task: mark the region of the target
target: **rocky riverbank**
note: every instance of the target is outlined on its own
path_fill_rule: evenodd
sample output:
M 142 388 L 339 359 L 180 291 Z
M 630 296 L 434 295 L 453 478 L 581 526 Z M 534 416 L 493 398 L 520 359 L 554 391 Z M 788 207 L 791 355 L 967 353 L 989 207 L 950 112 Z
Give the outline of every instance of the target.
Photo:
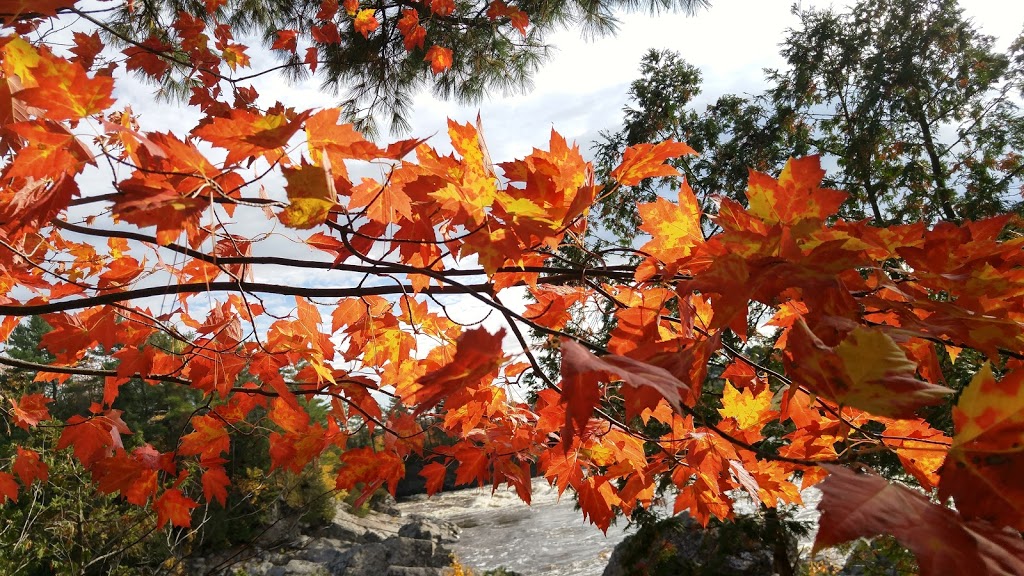
M 313 530 L 306 529 L 297 521 L 282 520 L 253 545 L 190 561 L 187 565 L 187 573 L 196 575 L 297 576 L 442 576 L 445 567 L 451 565 L 451 552 L 447 546 L 459 538 L 459 529 L 452 523 L 415 516 L 402 516 L 392 508 L 355 515 L 341 502 L 332 524 Z

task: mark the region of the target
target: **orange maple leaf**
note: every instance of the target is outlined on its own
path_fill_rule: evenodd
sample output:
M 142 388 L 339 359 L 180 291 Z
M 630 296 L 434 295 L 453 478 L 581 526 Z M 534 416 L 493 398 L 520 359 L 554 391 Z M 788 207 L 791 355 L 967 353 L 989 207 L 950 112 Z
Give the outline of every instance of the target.
M 355 31 L 361 34 L 366 38 L 368 38 L 369 34 L 379 27 L 379 21 L 375 18 L 375 9 L 362 9 L 357 13 L 353 24 Z
M 32 178 L 36 179 L 55 178 L 68 174 L 77 174 L 83 170 L 85 164 L 95 164 L 94 155 L 62 124 L 45 118 L 12 124 L 4 127 L 24 139 L 24 146 L 19 151 L 13 162 L 5 169 L 4 176 L 12 178 Z
M 455 9 L 455 4 L 454 0 L 429 0 L 430 9 L 433 13 L 443 17 L 451 15 Z
M 123 450 L 117 450 L 112 456 L 103 458 L 95 462 L 92 467 L 93 476 L 97 483 L 97 488 L 103 493 L 110 494 L 118 492 L 130 503 L 142 506 L 157 492 L 158 486 L 157 472 L 137 459 L 130 456 Z
M 323 167 L 309 164 L 304 160 L 299 168 L 281 168 L 287 181 L 286 190 L 289 201 L 288 207 L 277 215 L 281 222 L 289 227 L 299 229 L 309 229 L 324 223 L 330 215 L 330 211 L 337 206 L 337 193 L 331 173 Z
M 338 0 L 322 0 L 315 18 L 318 20 L 327 21 L 334 19 L 338 11 L 339 7 Z
M 86 418 L 80 415 L 75 415 L 68 419 L 57 444 L 57 450 L 63 450 L 71 445 L 75 455 L 84 465 L 89 466 L 112 453 L 116 449 L 123 447 L 120 435 L 130 433 L 128 428 L 120 417 L 121 411 L 117 410 L 108 410 L 102 413 L 95 404 L 93 408 L 94 414 L 91 418 Z
M 820 188 L 820 183 L 825 173 L 820 167 L 820 160 L 818 156 L 809 156 L 799 159 L 789 159 L 777 180 L 768 175 L 751 170 L 747 192 L 750 213 L 768 223 L 794 224 L 800 220 L 811 219 L 822 221 L 835 214 L 839 207 L 849 195 L 844 192 Z
M 42 461 L 39 453 L 33 450 L 23 448 L 18 446 L 16 451 L 17 455 L 12 469 L 24 486 L 28 486 L 37 480 L 44 483 L 48 480 L 48 465 Z
M 23 18 L 33 18 L 57 15 L 59 10 L 72 7 L 77 0 L 1 0 L 0 5 L 0 21 L 6 25 Z
M 221 419 L 208 415 L 197 415 L 192 418 L 191 423 L 194 431 L 182 437 L 178 452 L 183 455 L 200 455 L 202 459 L 216 458 L 230 450 L 230 438 Z
M 951 439 L 939 430 L 934 430 L 925 420 L 899 420 L 877 419 L 886 426 L 882 441 L 897 455 L 904 467 L 924 488 L 929 490 L 939 485 L 939 471 L 948 453 Z
M 230 480 L 223 466 L 218 465 L 210 467 L 202 473 L 202 481 L 204 496 L 208 502 L 218 502 L 222 507 L 226 507 L 227 497 L 227 488 L 230 484 Z
M 671 262 L 690 256 L 695 247 L 705 242 L 701 225 L 701 209 L 694 193 L 685 180 L 679 192 L 678 203 L 674 204 L 660 197 L 652 203 L 642 203 L 638 205 L 638 212 L 643 222 L 639 228 L 652 236 L 652 239 L 639 249 L 665 262 Z
M 409 8 L 402 9 L 402 18 L 397 22 L 397 27 L 403 38 L 403 43 L 406 50 L 411 51 L 424 46 L 426 35 L 426 29 L 420 23 L 418 13 L 415 9 Z
M 722 400 L 723 406 L 719 411 L 723 418 L 734 418 L 739 429 L 750 429 L 759 430 L 766 423 L 778 417 L 778 412 L 771 409 L 773 394 L 767 387 L 759 393 L 755 395 L 749 387 L 739 391 L 728 382 L 724 387 Z
M 240 66 L 244 68 L 249 66 L 250 62 L 249 56 L 245 54 L 246 46 L 235 43 L 229 43 L 222 49 L 221 57 L 231 70 L 234 70 Z
M 341 112 L 339 108 L 327 108 L 313 115 L 305 123 L 308 149 L 312 160 L 316 163 L 322 163 L 325 153 L 328 158 L 333 172 L 340 175 L 346 175 L 344 161 L 348 159 L 371 160 L 381 155 L 381 149 L 369 141 L 350 124 L 338 124 Z
M 661 176 L 678 176 L 679 172 L 673 167 L 664 163 L 668 159 L 696 153 L 689 145 L 671 139 L 657 144 L 640 144 L 631 146 L 624 151 L 622 162 L 610 173 L 610 177 L 623 185 L 632 186 L 640 183 L 642 179 Z
M 419 378 L 420 389 L 411 397 L 402 400 L 417 407 L 412 414 L 419 415 L 434 407 L 443 399 L 459 389 L 478 385 L 486 379 L 496 377 L 503 362 L 502 345 L 506 330 L 502 329 L 492 335 L 481 327 L 465 331 L 456 341 L 456 351 L 451 361 L 437 370 Z
M 601 392 L 599 382 L 617 379 L 632 387 L 650 387 L 657 391 L 678 411 L 681 404 L 681 395 L 689 392 L 689 386 L 663 368 L 623 356 L 609 355 L 598 357 L 576 342 L 562 338 L 561 345 L 562 402 L 566 404 L 566 420 L 562 443 L 570 443 L 574 434 L 584 430 L 600 399 Z
M 152 35 L 138 46 L 131 46 L 121 51 L 127 57 L 126 70 L 130 71 L 139 70 L 154 79 L 162 78 L 170 67 L 170 63 L 159 55 L 173 49 L 170 44 Z
M 9 400 L 12 406 L 12 414 L 15 425 L 27 430 L 43 421 L 49 420 L 51 418 L 46 405 L 53 400 L 41 394 L 29 394 L 20 398 L 17 403 L 13 399 Z
M 81 64 L 55 56 L 45 47 L 37 51 L 20 38 L 15 38 L 2 48 L 6 58 L 13 60 L 2 65 L 10 73 L 18 71 L 25 88 L 13 95 L 27 104 L 45 111 L 46 118 L 50 120 L 77 120 L 103 111 L 115 103 L 112 94 L 114 82 L 112 77 L 106 76 L 89 77 Z
M 97 55 L 101 52 L 104 46 L 98 33 L 86 34 L 83 32 L 74 32 L 73 36 L 75 47 L 69 50 L 76 55 L 76 60 L 81 66 L 87 70 L 91 68 Z
M 846 335 L 836 347 L 829 347 L 815 335 L 801 318 L 797 320 L 789 336 L 789 344 L 785 354 L 787 370 L 802 384 L 814 391 L 839 403 L 856 407 L 881 416 L 909 419 L 919 407 L 943 402 L 953 392 L 948 388 L 916 378 L 917 365 L 908 359 L 904 351 L 881 329 L 858 326 Z
M 453 63 L 453 54 L 451 49 L 435 45 L 429 48 L 424 58 L 425 61 L 430 63 L 432 73 L 436 75 L 449 69 Z
M 232 109 L 228 116 L 209 118 L 192 131 L 192 134 L 228 151 L 225 164 L 230 165 L 249 158 L 263 157 L 270 165 L 285 157 L 283 147 L 301 127 L 303 122 L 312 114 L 311 110 L 292 115 L 281 112 L 277 113 L 261 114 L 248 110 Z
M 277 30 L 275 40 L 271 47 L 272 50 L 283 50 L 295 53 L 297 48 L 297 30 Z
M 614 516 L 613 506 L 618 506 L 621 502 L 613 487 L 606 476 L 590 476 L 580 483 L 577 492 L 579 497 L 578 501 L 585 518 L 606 533 Z
M 15 502 L 18 500 L 18 485 L 13 475 L 9 473 L 0 471 L 0 506 L 8 500 Z
M 426 487 L 428 496 L 432 496 L 438 492 L 444 487 L 444 480 L 447 475 L 447 467 L 439 462 L 431 462 L 420 469 L 420 474 L 427 482 Z
M 530 293 L 536 301 L 526 306 L 523 316 L 537 324 L 556 330 L 563 329 L 572 317 L 569 308 L 585 298 L 585 293 L 577 287 L 555 286 L 539 286 L 535 288 L 530 288 Z
M 391 451 L 376 452 L 370 448 L 356 448 L 344 452 L 340 457 L 341 462 L 335 485 L 338 490 L 354 491 L 358 489 L 360 495 L 352 505 L 357 507 L 367 500 L 377 489 L 387 483 L 389 491 L 393 494 L 397 487 L 398 482 L 405 472 L 404 461 Z
M 486 14 L 489 19 L 494 20 L 503 17 L 507 17 L 511 25 L 520 32 L 523 37 L 526 37 L 529 24 L 529 18 L 527 13 L 516 7 L 511 7 L 501 0 L 492 0 L 488 7 Z

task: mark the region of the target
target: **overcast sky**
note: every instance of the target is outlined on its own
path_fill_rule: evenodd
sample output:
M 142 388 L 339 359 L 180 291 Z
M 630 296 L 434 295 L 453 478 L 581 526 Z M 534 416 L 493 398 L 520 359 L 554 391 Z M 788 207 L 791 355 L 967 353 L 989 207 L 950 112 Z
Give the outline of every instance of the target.
M 524 93 L 509 95 L 496 94 L 477 105 L 463 106 L 438 100 L 426 91 L 415 98 L 410 136 L 438 135 L 429 142 L 437 148 L 447 150 L 446 118 L 463 122 L 474 120 L 479 109 L 493 161 L 500 162 L 527 155 L 533 147 L 546 147 L 551 128 L 579 144 L 587 156 L 598 131 L 619 127 L 630 81 L 636 80 L 640 58 L 651 48 L 675 50 L 704 73 L 703 93 L 699 103 L 708 103 L 727 93 L 757 93 L 763 88 L 763 69 L 784 66 L 777 49 L 787 29 L 798 24 L 791 12 L 792 0 L 712 0 L 713 5 L 690 16 L 679 14 L 624 14 L 618 35 L 587 41 L 574 29 L 553 35 L 554 57 L 536 74 L 533 88 Z M 965 0 L 960 3 L 982 31 L 998 38 L 997 47 L 1002 49 L 1020 33 L 1024 22 L 1024 3 L 1001 0 Z M 320 92 L 318 79 L 289 87 L 278 78 L 267 78 L 256 81 L 263 105 L 279 100 L 298 109 L 335 105 L 340 98 Z M 181 112 L 151 101 L 152 87 L 128 82 L 119 85 L 119 95 L 142 114 L 144 129 L 181 131 L 185 126 Z M 263 51 L 253 45 L 249 50 L 257 71 L 268 61 Z M 803 2 L 803 6 L 843 6 L 845 3 Z
M 551 39 L 557 48 L 554 58 L 537 74 L 534 89 L 524 94 L 508 96 L 496 95 L 478 106 L 461 106 L 440 101 L 425 93 L 416 99 L 412 134 L 421 135 L 437 132 L 443 135 L 446 116 L 465 121 L 475 118 L 477 108 L 481 112 L 491 155 L 496 162 L 526 155 L 533 146 L 545 147 L 552 127 L 568 139 L 577 141 L 587 155 L 599 130 L 619 128 L 630 82 L 637 78 L 640 59 L 650 48 L 675 50 L 704 73 L 702 103 L 709 103 L 726 93 L 757 93 L 764 87 L 762 69 L 784 67 L 778 48 L 786 30 L 799 22 L 791 13 L 792 0 L 712 0 L 714 5 L 691 16 L 671 14 L 654 17 L 642 14 L 624 14 L 618 35 L 594 41 L 585 41 L 577 31 L 564 31 Z M 983 32 L 997 37 L 997 48 L 1004 49 L 1021 31 L 1024 24 L 1024 3 L 1004 0 L 963 0 L 960 4 Z M 846 6 L 844 2 L 803 2 L 804 7 Z

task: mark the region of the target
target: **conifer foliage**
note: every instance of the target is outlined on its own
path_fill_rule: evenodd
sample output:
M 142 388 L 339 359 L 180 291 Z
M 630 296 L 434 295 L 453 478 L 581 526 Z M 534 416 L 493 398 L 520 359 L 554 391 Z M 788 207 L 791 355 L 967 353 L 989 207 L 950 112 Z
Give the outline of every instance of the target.
M 584 228 L 589 207 L 618 188 L 674 172 L 665 162 L 694 151 L 675 141 L 631 146 L 601 189 L 577 147 L 556 134 L 525 158 L 493 163 L 476 123 L 449 122 L 450 155 L 416 138 L 381 146 L 342 122 L 339 109 L 295 110 L 286 102 L 265 106 L 230 70 L 255 64 L 227 26 L 181 14 L 174 24 L 187 54 L 154 44 L 115 50 L 95 35 L 79 33 L 71 50 L 50 45 L 32 30 L 73 3 L 57 3 L 0 3 L 7 26 L 0 41 L 0 137 L 4 154 L 0 195 L 0 337 L 6 338 L 25 317 L 40 315 L 52 328 L 40 341 L 47 354 L 36 379 L 61 383 L 80 374 L 105 378 L 90 406 L 63 420 L 51 418 L 47 394 L 2 389 L 2 420 L 12 429 L 61 428 L 53 450 L 66 450 L 89 471 L 98 489 L 155 511 L 159 528 L 191 526 L 197 507 L 222 503 L 235 425 L 261 413 L 273 466 L 297 471 L 326 451 L 337 451 L 336 487 L 365 496 L 382 487 L 394 491 L 410 454 L 422 454 L 428 490 L 437 491 L 452 468 L 458 484 L 508 487 L 529 503 L 531 468 L 578 497 L 583 515 L 604 531 L 615 516 L 650 507 L 659 482 L 675 485 L 674 507 L 702 521 L 731 517 L 737 490 L 770 507 L 800 502 L 800 488 L 823 484 L 819 547 L 881 533 L 892 534 L 917 555 L 923 573 L 1024 573 L 1024 389 L 1024 253 L 1014 217 L 999 216 L 976 222 L 877 226 L 834 216 L 847 194 L 822 188 L 819 158 L 791 159 L 778 176 L 751 171 L 744 203 L 722 197 L 714 213 L 704 213 L 690 187 L 638 207 L 646 244 L 596 251 L 585 268 L 558 258 L 559 249 L 588 250 Z M 199 124 L 172 133 L 147 130 L 113 92 L 124 68 L 156 72 L 185 58 L 194 66 L 193 104 L 205 114 Z M 135 444 L 118 402 L 121 387 L 132 378 L 192 388 L 207 400 L 172 445 Z M 47 481 L 46 463 L 33 451 L 21 450 L 0 461 L 0 501 L 18 500 L 33 483 Z M 607 339 L 565 328 L 571 318 L 605 310 L 616 320 Z M 544 332 L 562 357 L 559 375 L 545 374 L 525 333 Z M 459 324 L 448 313 L 470 301 L 504 322 L 501 329 Z M 880 476 L 870 466 L 880 452 L 892 454 L 920 491 Z M 533 403 L 523 402 L 514 385 L 528 372 L 546 384 Z M 954 361 L 975 373 L 962 391 L 945 382 L 943 367 Z M 748 312 L 754 304 L 774 311 L 768 324 L 748 333 Z M 424 451 L 428 427 L 441 427 L 455 443 Z M 755 358 L 743 342 L 776 334 L 767 353 Z M 116 368 L 96 368 L 95 350 L 115 350 Z M 367 429 L 378 441 L 355 447 L 348 438 Z M 376 34 L 366 15 L 353 8 L 361 34 Z M 379 178 L 352 176 L 366 162 L 379 169 Z M 525 311 L 515 303 L 524 288 L 535 297 Z M 0 355 L 0 363 L 23 368 L 33 362 Z M 309 416 L 313 406 L 327 410 L 326 425 Z M 712 361 L 725 368 L 708 378 Z

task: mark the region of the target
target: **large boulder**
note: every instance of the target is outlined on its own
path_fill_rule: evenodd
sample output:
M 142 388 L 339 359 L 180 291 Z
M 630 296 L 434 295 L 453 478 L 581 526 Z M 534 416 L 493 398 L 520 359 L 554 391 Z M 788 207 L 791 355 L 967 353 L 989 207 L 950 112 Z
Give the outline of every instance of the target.
M 891 536 L 883 536 L 867 541 L 861 540 L 854 545 L 842 568 L 839 572 L 839 576 L 902 576 L 910 574 L 917 574 L 919 570 L 913 554 L 903 547 Z
M 779 529 L 778 521 L 765 523 L 752 520 L 725 522 L 705 528 L 685 514 L 644 526 L 636 533 L 629 536 L 614 549 L 603 576 L 719 576 L 790 576 L 794 575 L 798 554 L 796 538 L 787 531 Z
M 190 559 L 189 573 L 227 575 L 238 569 L 253 576 L 444 576 L 445 570 L 451 563 L 451 552 L 443 546 L 458 539 L 460 530 L 453 523 L 418 517 L 406 519 L 371 510 L 358 515 L 340 509 L 331 524 L 311 531 L 307 534 L 297 532 L 293 527 L 279 532 L 273 549 L 253 547 L 225 551 L 214 557 Z
M 436 569 L 436 574 L 440 575 L 441 569 L 449 565 L 451 560 L 449 551 L 435 541 L 395 536 L 379 542 L 365 544 L 351 549 L 330 563 L 327 567 L 331 574 L 350 576 L 378 576 L 388 573 L 391 568 L 396 567 L 429 568 Z
M 346 542 L 361 543 L 379 542 L 398 534 L 398 530 L 403 525 L 403 520 L 390 515 L 373 511 L 366 512 L 359 515 L 351 513 L 340 508 L 338 513 L 331 524 L 319 531 L 321 535 Z
M 460 535 L 460 529 L 455 523 L 444 521 L 437 521 L 420 517 L 413 517 L 410 521 L 399 529 L 398 535 L 403 537 L 427 540 L 449 543 L 457 541 Z

